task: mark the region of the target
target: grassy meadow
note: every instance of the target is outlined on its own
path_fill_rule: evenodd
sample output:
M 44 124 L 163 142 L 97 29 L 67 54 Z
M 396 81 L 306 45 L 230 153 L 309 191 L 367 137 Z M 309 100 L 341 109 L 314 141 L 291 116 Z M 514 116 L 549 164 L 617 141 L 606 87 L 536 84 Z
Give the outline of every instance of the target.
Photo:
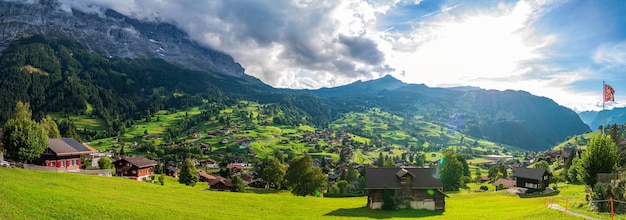
M 239 193 L 208 191 L 202 182 L 193 187 L 178 184 L 176 180 L 168 177 L 164 186 L 112 177 L 101 177 L 78 174 L 35 171 L 15 168 L 11 169 L 0 169 L 0 219 L 260 219 L 405 219 L 418 217 L 422 219 L 578 219 L 571 216 L 565 217 L 562 212 L 547 208 L 546 202 L 552 199 L 556 203 L 571 196 L 570 206 L 578 206 L 575 200 L 584 198 L 583 186 L 569 186 L 563 189 L 561 195 L 548 197 L 532 198 L 521 198 L 501 192 L 484 192 L 480 193 L 464 191 L 449 193 L 450 198 L 446 198 L 446 212 L 440 212 L 417 210 L 403 210 L 393 211 L 371 210 L 365 208 L 367 197 L 335 198 L 301 197 L 292 195 L 287 192 L 262 191 L 255 193 Z M 593 213 L 583 213 L 598 218 L 607 218 L 608 215 L 599 216 Z M 586 209 L 581 205 L 580 210 Z

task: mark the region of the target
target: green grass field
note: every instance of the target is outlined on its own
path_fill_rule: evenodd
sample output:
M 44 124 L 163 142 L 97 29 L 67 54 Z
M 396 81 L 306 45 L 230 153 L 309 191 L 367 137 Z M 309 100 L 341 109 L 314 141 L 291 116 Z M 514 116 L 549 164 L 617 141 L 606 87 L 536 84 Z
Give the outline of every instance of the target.
M 557 150 L 565 148 L 571 148 L 575 147 L 579 149 L 586 149 L 586 147 L 588 143 L 591 138 L 600 134 L 602 130 L 595 130 L 597 131 L 590 132 L 580 135 L 575 135 L 553 147 L 554 150 Z
M 446 198 L 446 212 L 415 210 L 383 211 L 365 209 L 367 197 L 336 198 L 300 197 L 284 192 L 263 191 L 263 193 L 239 193 L 208 191 L 204 184 L 200 183 L 194 187 L 188 187 L 177 183 L 175 179 L 168 178 L 164 186 L 119 178 L 91 176 L 78 174 L 33 171 L 14 168 L 0 170 L 0 219 L 261 219 L 405 219 L 418 217 L 424 219 L 577 219 L 571 216 L 565 217 L 562 212 L 546 208 L 546 202 L 553 199 L 557 202 L 569 196 L 574 197 L 569 205 L 575 204 L 576 199 L 584 195 L 582 186 L 569 186 L 558 196 L 534 198 L 521 198 L 501 192 L 487 192 L 479 193 L 463 191 L 449 194 L 450 198 Z M 608 218 L 607 214 L 600 216 L 593 213 L 583 213 L 598 218 Z

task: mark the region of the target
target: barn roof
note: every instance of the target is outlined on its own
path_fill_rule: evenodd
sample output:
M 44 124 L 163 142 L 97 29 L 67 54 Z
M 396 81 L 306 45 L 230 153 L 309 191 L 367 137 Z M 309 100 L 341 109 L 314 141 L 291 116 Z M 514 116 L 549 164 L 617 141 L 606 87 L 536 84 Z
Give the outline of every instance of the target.
M 120 157 L 122 158 L 119 160 L 124 160 L 138 167 L 139 168 L 143 168 L 147 167 L 156 166 L 157 164 L 157 162 L 153 160 L 151 160 L 142 156 L 127 156 L 125 157 Z
M 97 150 L 82 144 L 72 138 L 48 138 L 48 148 L 52 151 L 58 156 L 67 155 L 77 155 L 88 154 L 92 153 L 97 152 Z
M 216 177 L 211 175 L 207 173 L 203 170 L 199 169 L 197 169 L 197 171 L 201 177 L 203 177 L 208 180 L 213 179 L 217 179 Z
M 497 186 L 496 187 L 502 184 L 504 188 L 508 189 L 514 187 L 516 185 L 516 181 L 514 180 L 503 178 L 501 178 L 497 180 L 491 185 Z
M 416 189 L 437 189 L 443 187 L 441 181 L 437 176 L 436 169 L 432 168 L 366 168 L 366 177 L 367 189 L 397 189 L 401 188 L 400 183 L 400 178 L 403 176 L 411 176 L 412 180 L 411 188 Z
M 524 178 L 528 179 L 541 180 L 543 177 L 547 172 L 545 169 L 525 168 L 518 168 L 514 170 L 512 176 Z

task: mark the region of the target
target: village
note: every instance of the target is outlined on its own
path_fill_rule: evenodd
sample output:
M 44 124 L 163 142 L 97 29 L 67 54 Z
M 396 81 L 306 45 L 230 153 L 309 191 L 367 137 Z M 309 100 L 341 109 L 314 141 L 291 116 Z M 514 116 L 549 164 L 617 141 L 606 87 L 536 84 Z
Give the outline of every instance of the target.
M 327 152 L 343 159 L 334 161 L 332 156 L 327 155 L 313 159 L 313 166 L 321 169 L 326 177 L 324 192 L 330 194 L 367 194 L 367 207 L 374 209 L 383 209 L 383 190 L 389 189 L 398 190 L 394 195 L 401 196 L 409 207 L 414 209 L 445 210 L 445 200 L 447 196 L 440 179 L 436 177 L 443 158 L 433 158 L 420 167 L 411 164 L 396 157 L 387 157 L 394 162 L 389 166 L 378 164 L 360 164 L 353 161 L 353 146 L 349 144 L 345 148 L 324 146 L 320 150 L 310 149 L 309 153 Z M 71 138 L 50 138 L 47 149 L 31 164 L 12 163 L 7 166 L 54 172 L 65 172 L 104 176 L 109 176 L 153 183 L 158 180 L 158 173 L 178 179 L 180 173 L 179 164 L 173 161 L 159 162 L 142 156 L 128 155 L 114 155 L 109 152 L 100 152 L 87 144 L 79 142 Z M 538 159 L 563 164 L 568 160 L 569 153 L 564 150 L 547 152 L 525 157 L 521 161 L 509 155 L 483 155 L 482 163 L 470 164 L 477 169 L 491 169 L 504 166 L 508 177 L 482 175 L 474 177 L 473 182 L 480 184 L 490 184 L 497 190 L 509 190 L 510 193 L 523 195 L 528 191 L 535 193 L 551 193 L 555 191 L 550 188 L 552 174 L 546 169 L 526 168 Z M 234 157 L 222 162 L 211 159 L 192 159 L 199 185 L 204 185 L 207 189 L 221 191 L 233 191 L 232 176 L 240 176 L 246 187 L 266 189 L 271 185 L 260 176 L 258 171 L 263 169 L 262 162 L 248 162 L 244 157 Z M 306 132 L 302 136 L 282 139 L 280 144 L 287 144 L 293 141 L 300 141 L 312 146 L 319 140 L 335 145 L 339 143 L 353 143 L 349 133 L 337 132 L 335 137 L 331 131 Z M 210 138 L 219 138 L 229 133 L 227 129 L 209 133 Z M 349 186 L 343 186 L 339 191 L 331 189 L 340 181 L 350 179 Z M 402 154 L 413 158 L 416 153 L 406 148 Z M 246 145 L 251 140 L 234 140 L 238 146 Z M 349 178 L 347 173 L 356 171 L 361 178 Z M 108 161 L 113 158 L 104 168 L 99 161 L 104 159 Z M 357 148 L 362 151 L 371 150 L 360 144 Z M 473 190 L 477 193 L 486 191 L 487 187 Z M 199 145 L 202 150 L 207 151 L 206 145 Z M 226 145 L 225 138 L 221 142 Z

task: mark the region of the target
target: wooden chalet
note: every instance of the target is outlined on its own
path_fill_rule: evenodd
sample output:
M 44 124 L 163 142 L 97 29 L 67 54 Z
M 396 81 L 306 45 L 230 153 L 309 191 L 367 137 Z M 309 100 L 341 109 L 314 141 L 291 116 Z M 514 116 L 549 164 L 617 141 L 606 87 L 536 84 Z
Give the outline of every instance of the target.
M 199 169 L 197 169 L 197 171 L 199 175 L 199 181 L 202 182 L 209 182 L 211 180 L 217 179 L 216 177 L 207 173 L 203 170 Z
M 81 162 L 81 155 L 88 155 L 92 153 L 98 152 L 97 150 L 81 143 L 72 138 L 48 138 L 48 146 L 38 159 L 34 160 L 34 164 L 43 166 L 56 168 L 60 172 L 77 172 L 80 170 Z
M 152 175 L 157 164 L 157 162 L 153 160 L 148 159 L 142 156 L 127 156 L 125 157 L 120 157 L 115 163 L 116 175 L 121 176 L 129 177 L 135 180 L 143 180 L 147 178 Z
M 230 191 L 232 188 L 232 180 L 223 178 L 219 176 L 214 179 L 210 179 L 208 182 L 209 185 L 211 190 L 228 191 Z
M 442 191 L 443 186 L 440 179 L 434 177 L 436 169 L 432 168 L 366 168 L 366 188 L 368 195 L 367 207 L 371 209 L 381 209 L 383 205 L 383 190 L 387 189 L 393 191 L 393 196 L 402 200 L 401 208 L 423 209 L 432 210 L 445 210 L 445 197 L 449 197 Z
M 544 190 L 549 184 L 549 179 L 553 175 L 544 169 L 524 168 L 518 168 L 513 171 L 511 175 L 516 182 L 516 186 L 518 187 L 536 190 Z

